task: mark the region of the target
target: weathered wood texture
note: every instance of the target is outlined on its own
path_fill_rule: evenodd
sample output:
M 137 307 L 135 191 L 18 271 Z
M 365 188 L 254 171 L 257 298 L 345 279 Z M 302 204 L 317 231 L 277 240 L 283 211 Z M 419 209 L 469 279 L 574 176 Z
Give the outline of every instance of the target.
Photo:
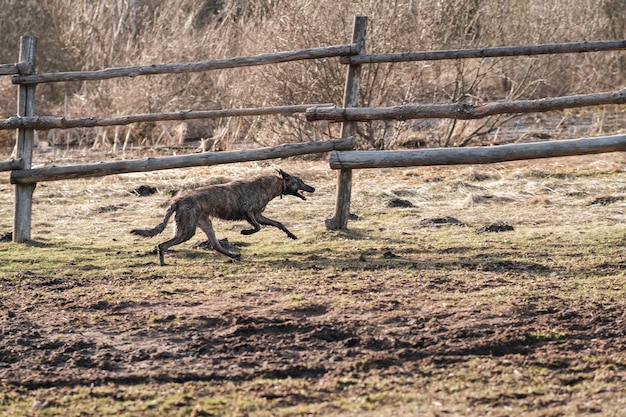
M 24 160 L 20 158 L 21 159 L 14 159 L 7 161 L 0 162 L 0 171 L 8 171 L 12 170 L 23 169 L 24 167 Z
M 20 184 L 15 187 L 14 219 L 13 232 L 13 242 L 20 243 L 31 239 L 32 197 L 36 184 Z M 22 160 L 24 169 L 30 168 L 32 161 L 32 152 L 34 144 L 34 130 L 30 128 L 21 128 L 17 130 L 16 149 L 16 158 Z M 21 37 L 20 62 L 19 69 L 26 75 L 35 71 L 37 38 L 32 36 Z M 35 115 L 35 91 L 36 85 L 26 85 L 18 87 L 18 97 L 17 110 L 18 116 L 29 117 Z
M 139 114 L 107 118 L 94 117 L 77 119 L 66 119 L 62 117 L 50 116 L 12 117 L 0 121 L 0 130 L 20 128 L 33 128 L 38 130 L 57 129 L 65 129 L 86 127 L 125 125 L 143 122 L 168 121 L 198 119 L 214 119 L 226 117 L 256 116 L 263 115 L 290 115 L 298 113 L 303 113 L 310 107 L 331 107 L 333 104 L 304 104 L 300 105 L 281 106 L 260 108 L 227 109 L 198 111 L 187 110 L 178 112 L 171 112 Z
M 0 64 L 0 75 L 6 75 L 19 74 L 19 70 L 17 64 Z
M 615 40 L 611 41 L 599 41 L 553 44 L 518 46 L 513 46 L 467 49 L 433 51 L 363 55 L 357 55 L 341 58 L 341 62 L 351 64 L 383 63 L 442 60 L 449 59 L 478 58 L 522 56 L 549 54 L 575 53 L 620 50 L 626 49 L 626 40 Z
M 187 63 L 156 64 L 141 66 L 111 68 L 94 71 L 82 71 L 13 76 L 12 80 L 13 84 L 31 84 L 70 81 L 87 81 L 100 80 L 121 77 L 131 77 L 171 73 L 185 73 L 241 67 L 265 65 L 292 61 L 325 58 L 351 55 L 357 51 L 357 45 L 339 45 L 332 46 L 262 54 L 254 56 L 229 58 Z
M 346 229 L 349 216 L 351 200 L 352 178 L 352 170 L 344 169 L 339 172 L 338 179 L 335 213 L 334 217 L 325 220 L 325 224 L 328 230 Z M 355 107 L 358 105 L 361 65 L 357 64 L 352 64 L 348 66 L 343 103 L 344 108 Z M 365 53 L 365 44 L 367 25 L 367 16 L 356 16 L 353 29 L 353 42 L 357 45 L 359 54 Z M 343 122 L 341 132 L 341 137 L 346 138 L 354 136 L 356 129 L 356 124 L 353 122 Z
M 39 182 L 95 177 L 134 172 L 143 172 L 176 168 L 181 168 L 199 166 L 207 166 L 230 163 L 275 159 L 307 154 L 330 152 L 334 150 L 352 149 L 352 138 L 345 138 L 336 140 L 283 145 L 279 146 L 247 150 L 215 152 L 166 157 L 82 165 L 55 167 L 48 167 L 13 171 L 11 175 L 11 184 L 31 184 Z
M 493 115 L 502 114 L 542 112 L 553 110 L 611 104 L 626 104 L 626 88 L 620 91 L 531 100 L 526 100 L 477 104 L 462 103 L 437 105 L 407 105 L 387 107 L 368 108 L 364 107 L 354 108 L 311 108 L 306 111 L 306 117 L 308 121 L 325 120 L 336 122 L 353 121 L 389 120 L 401 120 L 425 118 L 478 119 Z
M 626 151 L 626 135 L 615 135 L 602 137 L 517 144 L 486 147 L 444 148 L 398 151 L 340 151 L 332 153 L 329 161 L 332 169 L 355 169 L 424 166 L 477 164 L 485 164 L 510 161 L 593 154 Z

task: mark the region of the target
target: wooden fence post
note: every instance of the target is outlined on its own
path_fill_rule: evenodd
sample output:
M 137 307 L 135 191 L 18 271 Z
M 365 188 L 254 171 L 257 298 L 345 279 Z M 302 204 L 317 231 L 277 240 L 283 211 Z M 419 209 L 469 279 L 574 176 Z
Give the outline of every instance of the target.
M 336 202 L 335 217 L 325 220 L 325 224 L 328 230 L 346 229 L 350 211 L 352 180 L 352 169 L 341 169 L 338 175 L 337 197 Z M 350 64 L 347 71 L 347 75 L 344 93 L 344 100 L 343 105 L 345 108 L 358 106 L 358 100 L 361 68 L 361 64 Z M 353 35 L 353 43 L 358 44 L 358 54 L 365 54 L 365 43 L 367 24 L 367 16 L 355 16 Z M 356 122 L 343 122 L 341 132 L 341 138 L 355 137 L 356 127 Z
M 15 190 L 14 221 L 13 242 L 20 243 L 31 239 L 32 198 L 36 183 L 29 184 L 17 184 Z M 23 36 L 21 40 L 21 45 L 18 69 L 20 75 L 32 75 L 35 71 L 35 59 L 37 43 L 37 38 L 33 36 Z M 19 128 L 17 132 L 16 145 L 16 159 L 22 159 L 24 163 L 24 169 L 30 169 L 32 164 L 32 155 L 34 140 L 34 128 Z M 34 116 L 34 101 L 36 84 L 30 85 L 20 85 L 18 89 L 17 106 L 17 116 L 22 117 Z

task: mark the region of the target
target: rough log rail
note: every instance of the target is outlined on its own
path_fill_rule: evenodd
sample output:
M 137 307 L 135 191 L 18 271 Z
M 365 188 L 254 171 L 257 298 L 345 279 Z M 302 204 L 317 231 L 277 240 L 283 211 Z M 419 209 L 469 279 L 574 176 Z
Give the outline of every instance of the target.
M 20 72 L 17 64 L 0 64 L 0 75 L 6 75 L 19 74 Z
M 582 155 L 626 151 L 626 135 L 616 135 L 600 137 L 505 145 L 486 147 L 452 148 L 443 148 L 401 151 L 350 151 L 332 152 L 329 160 L 331 169 L 354 169 L 445 165 L 484 164 L 520 160 Z
M 87 81 L 100 80 L 121 77 L 134 77 L 144 75 L 151 75 L 171 73 L 185 73 L 241 67 L 265 65 L 292 61 L 347 56 L 357 53 L 358 49 L 355 44 L 333 46 L 262 54 L 253 56 L 229 58 L 195 62 L 189 63 L 155 64 L 143 66 L 119 67 L 93 71 L 84 71 L 49 73 L 30 75 L 14 76 L 11 81 L 15 84 L 30 84 L 72 81 Z
M 0 172 L 3 171 L 19 170 L 24 168 L 25 164 L 24 160 L 20 158 L 16 159 L 14 159 L 7 161 L 0 162 Z
M 31 128 L 39 130 L 58 129 L 67 129 L 83 127 L 126 125 L 134 123 L 145 122 L 199 119 L 213 119 L 227 117 L 234 117 L 268 115 L 275 115 L 279 114 L 288 115 L 304 112 L 311 107 L 332 107 L 332 104 L 305 104 L 301 105 L 280 106 L 257 108 L 228 109 L 212 110 L 200 110 L 196 111 L 188 110 L 176 112 L 153 113 L 139 114 L 107 118 L 101 118 L 93 117 L 77 119 L 66 119 L 62 117 L 50 116 L 12 117 L 0 121 L 0 130 L 23 128 Z
M 72 179 L 104 176 L 118 174 L 200 166 L 208 166 L 221 164 L 283 158 L 306 154 L 330 152 L 330 151 L 351 149 L 353 145 L 353 138 L 335 140 L 292 144 L 248 150 L 217 152 L 207 152 L 199 154 L 166 157 L 93 164 L 57 167 L 50 167 L 12 171 L 11 184 L 23 184 Z
M 353 108 L 311 108 L 306 111 L 306 117 L 308 121 L 326 120 L 335 122 L 385 120 L 401 120 L 425 118 L 478 119 L 493 115 L 504 114 L 543 112 L 553 110 L 611 104 L 626 104 L 626 89 L 614 92 L 587 94 L 553 98 L 479 104 L 458 103 L 454 104 L 432 105 L 406 105 L 391 107 L 369 108 L 365 107 Z
M 359 55 L 340 58 L 341 63 L 354 64 L 389 63 L 397 62 L 426 61 L 450 59 L 475 58 L 503 57 L 512 56 L 525 56 L 545 54 L 555 54 L 572 53 L 593 52 L 617 50 L 622 50 L 626 49 L 626 40 L 616 40 L 612 41 L 600 41 L 582 42 L 559 44 L 552 44 L 517 46 L 465 49 L 434 51 L 419 52 Z

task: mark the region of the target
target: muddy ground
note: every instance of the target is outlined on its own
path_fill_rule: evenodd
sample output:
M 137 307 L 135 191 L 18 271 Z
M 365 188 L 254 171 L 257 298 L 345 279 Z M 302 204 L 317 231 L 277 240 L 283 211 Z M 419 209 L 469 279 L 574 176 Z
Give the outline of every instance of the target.
M 468 357 L 497 357 L 521 355 L 533 357 L 537 366 L 559 371 L 576 366 L 576 376 L 564 374 L 561 384 L 573 385 L 583 382 L 598 364 L 586 364 L 579 354 L 597 350 L 621 359 L 626 351 L 625 312 L 622 301 L 610 306 L 597 305 L 562 308 L 558 301 L 537 305 L 530 303 L 503 314 L 484 308 L 463 308 L 424 314 L 422 306 L 412 306 L 401 296 L 417 291 L 412 282 L 369 282 L 363 289 L 338 292 L 353 299 L 362 309 L 339 310 L 323 300 L 323 294 L 311 294 L 299 307 L 282 309 L 275 305 L 260 307 L 246 298 L 241 303 L 199 299 L 183 289 L 163 289 L 163 301 L 131 301 L 109 302 L 98 296 L 73 299 L 64 294 L 77 286 L 90 287 L 90 282 L 45 277 L 26 273 L 20 280 L 20 292 L 38 291 L 60 295 L 46 300 L 3 300 L 2 365 L 2 382 L 30 389 L 78 384 L 85 385 L 109 383 L 130 384 L 140 381 L 247 381 L 256 378 L 319 378 L 325 375 L 344 376 L 365 372 L 415 375 L 448 364 L 466 361 Z M 502 273 L 523 269 L 548 273 L 548 266 L 511 264 L 495 266 Z M 440 291 L 459 283 L 440 280 L 420 282 L 420 287 Z M 467 283 L 462 290 L 474 291 L 507 281 Z M 569 336 L 535 334 L 538 328 L 558 328 Z M 319 286 L 328 286 L 333 292 L 333 277 L 321 277 Z M 624 376 L 624 364 L 617 362 L 614 370 Z M 624 268 L 622 262 L 604 266 L 608 269 Z M 2 286 L 15 286 L 14 282 L 2 279 Z

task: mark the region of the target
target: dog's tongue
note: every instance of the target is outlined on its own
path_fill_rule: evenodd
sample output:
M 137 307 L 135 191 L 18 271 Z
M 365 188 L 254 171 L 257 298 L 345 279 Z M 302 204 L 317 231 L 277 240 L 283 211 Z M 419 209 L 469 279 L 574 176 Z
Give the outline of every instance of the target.
M 299 188 L 298 193 L 302 199 L 306 200 L 306 198 L 304 194 L 305 191 L 300 189 Z

